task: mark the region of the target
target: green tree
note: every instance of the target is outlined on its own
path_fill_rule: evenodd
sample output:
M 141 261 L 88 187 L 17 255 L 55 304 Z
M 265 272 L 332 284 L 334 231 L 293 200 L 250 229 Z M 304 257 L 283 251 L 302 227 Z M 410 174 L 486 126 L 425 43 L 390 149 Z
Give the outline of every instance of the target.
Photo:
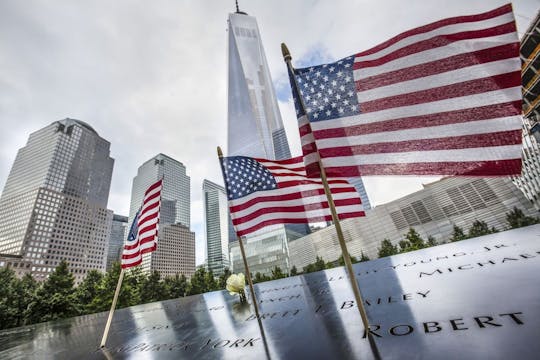
M 268 281 L 272 279 L 268 276 L 259 272 L 258 271 L 253 279 L 254 284 L 255 283 L 258 283 Z
M 286 276 L 286 274 L 284 274 L 280 267 L 276 266 L 271 270 L 272 278 L 273 280 L 278 279 L 285 278 Z
M 154 270 L 150 273 L 151 274 L 142 281 L 140 295 L 141 293 L 141 303 L 146 303 L 158 301 L 166 299 L 166 290 L 163 282 L 161 279 L 160 273 Z
M 462 228 L 456 225 L 454 225 L 453 228 L 453 234 L 451 238 L 450 239 L 451 242 L 461 241 L 462 240 L 467 239 L 467 236 Z
M 468 232 L 468 237 L 471 238 L 489 234 L 493 232 L 493 229 L 490 230 L 489 227 L 486 222 L 478 220 L 476 220 L 472 225 Z
M 21 280 L 16 283 L 16 293 L 18 294 L 17 301 L 18 314 L 17 315 L 17 326 L 21 326 L 27 324 L 26 318 L 28 314 L 28 310 L 30 303 L 34 297 L 39 284 L 37 282 L 30 273 L 26 273 Z
M 13 270 L 8 267 L 0 268 L 0 329 L 3 329 L 17 326 L 18 309 L 17 308 L 16 303 L 18 295 L 16 291 L 18 281 Z
M 532 217 L 525 216 L 522 210 L 514 206 L 513 210 L 506 214 L 506 219 L 508 224 L 510 228 L 517 228 L 532 225 L 538 223 L 540 219 Z
M 370 260 L 370 258 L 361 251 L 361 256 L 359 262 L 371 261 Z
M 164 283 L 166 294 L 166 299 L 173 299 L 185 296 L 187 291 L 188 282 L 186 277 L 182 273 L 182 275 L 177 274 L 172 277 L 167 277 L 164 279 Z
M 225 289 L 226 287 L 226 282 L 227 280 L 230 276 L 232 274 L 229 268 L 225 268 L 222 275 L 218 278 L 218 289 Z
M 324 261 L 321 257 L 317 256 L 315 262 L 311 264 L 309 264 L 303 268 L 304 273 L 307 273 L 319 271 L 326 269 L 326 265 Z
M 86 311 L 95 312 L 105 311 L 110 309 L 118 281 L 121 270 L 120 263 L 116 262 L 103 277 L 97 289 L 96 295 Z M 141 276 L 139 272 L 140 269 L 133 272 L 128 270 L 124 272 L 124 277 L 120 291 L 117 304 L 117 308 L 121 308 L 138 304 L 140 303 L 140 292 L 137 287 Z M 132 268 L 137 270 L 138 267 Z
M 435 238 L 434 237 L 430 235 L 427 240 L 426 247 L 431 247 L 439 245 Z
M 75 294 L 74 283 L 74 276 L 69 271 L 67 262 L 63 260 L 49 276 L 47 280 L 38 289 L 34 298 L 30 303 L 28 309 L 28 318 L 32 323 L 53 320 L 70 317 L 77 315 L 79 311 Z
M 200 294 L 208 291 L 207 284 L 207 280 L 208 274 L 206 270 L 203 266 L 199 266 L 196 270 L 194 274 L 191 278 L 189 283 L 187 292 L 189 296 L 190 295 Z
M 80 309 L 80 314 L 86 314 L 90 313 L 94 310 L 92 306 L 94 299 L 97 298 L 99 292 L 99 288 L 103 279 L 104 275 L 100 272 L 96 270 L 92 270 L 87 273 L 85 278 L 81 284 L 77 288 L 75 292 L 76 299 Z
M 290 275 L 293 276 L 294 276 L 298 275 L 298 271 L 295 265 L 293 265 L 290 271 Z
M 339 266 L 345 266 L 345 263 L 343 255 L 342 255 L 338 258 L 337 262 Z M 353 256 L 349 255 L 350 260 L 353 264 L 358 262 L 357 258 Z
M 394 255 L 398 253 L 398 250 L 396 246 L 391 243 L 389 239 L 385 239 L 381 242 L 381 246 L 382 247 L 378 248 L 378 257 L 380 258 L 389 256 Z

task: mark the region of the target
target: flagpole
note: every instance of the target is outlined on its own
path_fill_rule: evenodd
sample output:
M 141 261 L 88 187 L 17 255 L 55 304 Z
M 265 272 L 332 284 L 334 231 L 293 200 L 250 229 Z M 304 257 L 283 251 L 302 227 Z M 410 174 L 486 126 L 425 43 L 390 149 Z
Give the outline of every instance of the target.
M 371 339 L 371 334 L 369 330 L 369 323 L 360 290 L 354 272 L 347 247 L 344 238 L 339 218 L 327 180 L 326 173 L 317 149 L 318 160 L 318 164 L 320 172 L 320 176 L 324 186 L 325 193 L 327 198 L 333 221 L 341 249 L 345 265 L 353 291 L 357 305 L 367 336 Z M 283 42 L 281 46 L 283 57 L 292 76 L 295 89 L 298 92 L 299 96 L 300 105 L 307 116 L 303 99 L 300 95 L 300 91 L 294 75 L 294 69 L 291 62 L 292 58 L 288 49 Z M 375 355 L 379 357 L 378 350 Z
M 241 237 L 237 235 L 237 239 L 239 243 L 242 257 L 246 274 L 248 281 L 250 292 L 252 297 L 257 318 L 259 318 L 259 312 L 257 300 L 254 289 L 250 271 L 245 253 L 243 242 Z M 220 167 L 221 165 L 221 159 L 223 156 L 223 154 L 221 149 L 218 145 L 217 150 L 218 156 L 220 160 Z
M 106 342 L 107 340 L 108 334 L 113 317 L 121 287 L 124 275 L 124 270 L 125 269 L 121 268 L 116 288 L 111 307 L 106 325 L 104 331 L 100 346 L 101 348 L 105 347 Z

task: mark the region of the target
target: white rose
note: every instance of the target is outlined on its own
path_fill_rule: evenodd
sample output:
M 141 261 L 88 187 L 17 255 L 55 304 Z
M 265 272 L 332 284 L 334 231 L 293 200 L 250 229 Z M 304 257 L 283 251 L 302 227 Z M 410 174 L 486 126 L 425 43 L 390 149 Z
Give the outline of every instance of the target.
M 244 292 L 245 284 L 245 277 L 243 273 L 239 273 L 238 275 L 234 274 L 230 275 L 226 282 L 226 290 L 228 290 L 229 291 L 231 295 L 243 293 Z

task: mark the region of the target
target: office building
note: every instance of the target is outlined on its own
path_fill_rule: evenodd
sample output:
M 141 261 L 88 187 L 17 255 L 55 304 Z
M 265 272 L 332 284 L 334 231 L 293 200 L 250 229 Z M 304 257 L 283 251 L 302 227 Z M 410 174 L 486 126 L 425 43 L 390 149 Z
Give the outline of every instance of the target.
M 283 159 L 291 157 L 290 151 L 269 70 L 256 19 L 243 12 L 238 11 L 229 15 L 228 24 L 228 146 L 227 156 L 241 155 L 270 159 Z
M 528 29 L 521 40 L 520 51 L 522 62 L 523 124 L 523 145 L 522 156 L 523 162 L 522 175 L 514 178 L 514 182 L 523 192 L 528 199 L 533 203 L 537 210 L 540 210 L 540 100 L 540 11 Z
M 107 271 L 111 269 L 113 264 L 120 261 L 121 254 L 124 242 L 127 236 L 128 228 L 128 217 L 115 214 L 114 213 L 112 221 L 111 232 L 109 240 L 108 251 L 107 255 L 106 268 Z
M 204 178 L 203 185 L 203 199 L 205 219 L 206 255 L 207 268 L 212 271 L 215 276 L 221 275 L 226 267 L 230 269 L 228 248 L 229 228 L 228 203 L 226 193 L 223 187 Z
M 235 13 L 229 14 L 228 23 L 228 145 L 227 156 L 239 155 L 269 159 L 285 159 L 291 157 L 290 150 L 278 105 L 257 22 L 255 18 L 238 9 Z M 292 239 L 286 235 L 301 232 L 303 236 L 309 232 L 309 227 L 305 224 L 276 225 L 262 229 L 252 235 L 247 236 L 252 260 L 263 268 L 265 262 L 271 258 L 266 256 L 269 250 L 266 246 L 275 246 L 276 240 L 285 242 L 278 246 L 284 253 L 278 256 L 279 259 L 287 259 L 287 241 Z M 230 256 L 237 254 L 238 242 L 235 233 L 230 230 Z M 282 268 L 288 268 L 287 261 L 278 262 L 270 260 L 264 272 L 270 271 L 270 266 L 278 265 Z M 275 232 L 282 232 L 278 237 Z M 239 268 L 233 264 L 233 268 Z M 269 240 L 265 240 L 267 235 Z
M 62 260 L 66 261 L 77 282 L 81 281 L 91 269 L 104 271 L 106 266 L 107 250 L 113 213 L 106 209 L 114 161 L 109 154 L 110 143 L 104 139 L 87 123 L 77 120 L 67 118 L 53 123 L 31 134 L 26 145 L 19 150 L 8 177 L 0 199 L 0 254 L 21 256 L 21 263 L 31 263 L 30 271 L 37 280 L 44 280 Z
M 349 253 L 359 259 L 362 253 L 372 259 L 378 258 L 378 249 L 384 239 L 390 240 L 394 245 L 398 245 L 410 228 L 414 228 L 425 241 L 431 235 L 438 243 L 447 242 L 453 236 L 454 224 L 467 232 L 475 220 L 486 222 L 490 228 L 501 230 L 507 228 L 506 215 L 516 207 L 522 210 L 526 216 L 536 216 L 537 214 L 533 206 L 509 178 L 480 178 L 448 177 L 427 185 L 421 190 L 391 202 L 373 208 L 367 212 L 365 217 L 343 220 L 341 224 Z M 334 261 L 342 255 L 334 226 L 331 226 L 289 243 L 290 265 L 301 271 L 303 267 L 315 261 L 317 256 L 321 257 L 326 261 Z
M 158 237 L 158 251 L 143 255 L 142 267 L 144 271 L 167 269 L 166 273 L 171 274 L 186 272 L 186 264 L 191 264 L 191 255 L 195 256 L 195 251 L 193 246 L 193 254 L 187 254 L 190 248 L 190 236 L 186 234 L 186 230 L 189 234 L 190 222 L 190 178 L 186 173 L 186 167 L 180 162 L 164 154 L 158 154 L 141 165 L 138 169 L 137 175 L 133 178 L 129 219 L 130 225 L 141 205 L 144 195 L 148 187 L 160 179 L 163 179 Z M 165 254 L 161 255 L 160 246 L 167 248 L 170 252 L 167 256 L 174 258 L 175 262 L 167 262 L 166 266 L 160 261 L 167 261 Z M 161 240 L 167 233 L 166 246 Z M 195 267 L 193 262 L 193 272 Z

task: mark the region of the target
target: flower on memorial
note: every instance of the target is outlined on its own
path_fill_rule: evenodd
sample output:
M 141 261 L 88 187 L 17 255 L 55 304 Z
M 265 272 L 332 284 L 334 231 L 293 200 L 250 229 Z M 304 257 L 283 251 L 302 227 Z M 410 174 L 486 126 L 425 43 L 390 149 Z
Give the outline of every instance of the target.
M 245 302 L 246 299 L 244 290 L 245 286 L 245 277 L 243 273 L 238 273 L 240 274 L 234 274 L 230 275 L 226 282 L 226 290 L 228 290 L 231 295 L 236 295 L 237 293 L 240 297 L 241 302 Z

